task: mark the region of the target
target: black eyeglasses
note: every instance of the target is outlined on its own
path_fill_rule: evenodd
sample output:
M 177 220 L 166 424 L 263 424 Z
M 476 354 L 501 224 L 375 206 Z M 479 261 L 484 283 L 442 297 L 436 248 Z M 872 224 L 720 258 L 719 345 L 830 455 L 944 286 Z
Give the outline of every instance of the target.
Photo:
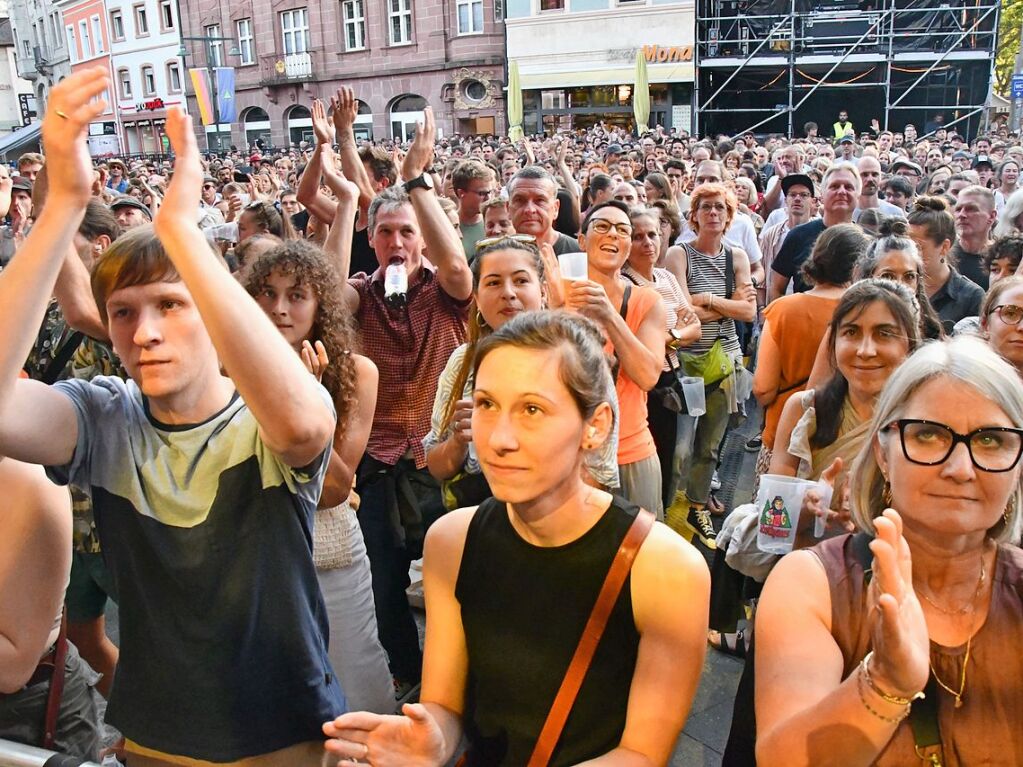
M 983 427 L 967 434 L 960 434 L 943 424 L 921 419 L 901 419 L 888 424 L 887 429 L 898 428 L 903 454 L 907 460 L 918 465 L 937 465 L 946 461 L 959 443 L 966 444 L 972 463 L 976 468 L 991 473 L 1011 471 L 1017 465 L 1023 452 L 1023 429 L 1003 427 Z

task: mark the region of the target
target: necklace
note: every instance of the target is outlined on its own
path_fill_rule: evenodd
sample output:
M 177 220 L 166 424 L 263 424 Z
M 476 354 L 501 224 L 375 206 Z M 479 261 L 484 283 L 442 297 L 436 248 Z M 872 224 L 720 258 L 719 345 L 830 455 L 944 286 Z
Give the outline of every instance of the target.
M 954 690 L 939 677 L 934 666 L 933 662 L 929 662 L 931 672 L 937 684 L 955 698 L 954 709 L 962 708 L 966 681 L 967 670 L 970 659 L 972 646 L 972 638 L 976 624 L 976 619 L 971 621 L 971 627 L 959 680 L 958 690 Z M 957 615 L 971 613 L 975 611 L 977 600 L 986 578 L 986 569 L 982 559 L 981 573 L 974 593 L 968 605 L 955 611 L 949 610 L 940 606 L 925 594 L 923 595 L 927 602 L 943 613 L 950 615 Z

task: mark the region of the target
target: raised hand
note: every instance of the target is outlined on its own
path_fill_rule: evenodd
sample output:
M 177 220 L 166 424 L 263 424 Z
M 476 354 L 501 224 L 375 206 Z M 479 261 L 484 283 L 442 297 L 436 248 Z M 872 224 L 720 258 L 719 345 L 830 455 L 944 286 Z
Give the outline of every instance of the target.
M 358 114 L 358 100 L 355 98 L 353 88 L 343 87 L 338 89 L 332 100 L 334 126 L 337 133 L 338 142 L 352 131 L 355 120 Z
M 321 171 L 324 182 L 330 191 L 334 194 L 338 201 L 353 204 L 358 203 L 359 189 L 357 185 L 346 177 L 342 169 L 337 165 L 335 152 L 325 145 L 321 151 Z
M 318 381 L 322 381 L 322 376 L 329 364 L 329 359 L 324 344 L 318 340 L 315 343 L 315 347 L 307 339 L 302 343 L 301 358 L 307 369 Z
M 872 678 L 879 688 L 889 694 L 909 698 L 924 688 L 930 673 L 930 650 L 928 629 L 922 609 L 913 589 L 911 556 L 908 544 L 902 534 L 902 519 L 894 509 L 886 509 L 881 517 L 874 518 L 876 536 L 869 546 L 874 555 L 871 580 L 867 599 L 871 608 L 873 656 L 870 671 Z
M 325 106 L 323 101 L 319 99 L 314 99 L 312 105 L 311 114 L 312 123 L 315 137 L 318 144 L 323 144 L 330 145 L 334 143 L 334 131 L 330 121 L 327 116 Z
M 558 308 L 564 306 L 566 302 L 565 288 L 561 278 L 560 265 L 552 247 L 548 243 L 543 243 L 539 246 L 541 258 L 544 266 L 544 283 L 547 289 L 547 304 L 549 308 Z
M 179 227 L 197 227 L 197 213 L 200 203 L 203 173 L 190 116 L 178 106 L 168 110 L 165 129 L 175 155 L 174 172 L 159 210 L 154 217 L 154 229 L 161 238 Z
M 428 106 L 424 110 L 424 120 L 418 123 L 415 137 L 401 165 L 402 177 L 404 181 L 409 181 L 423 175 L 433 163 L 436 128 L 432 107 Z
M 41 130 L 47 161 L 50 197 L 72 208 L 84 208 L 92 195 L 93 165 L 85 139 L 89 124 L 106 110 L 107 105 L 100 95 L 111 87 L 106 68 L 92 67 L 72 74 L 51 90 Z
M 439 767 L 443 764 L 444 750 L 444 737 L 436 721 L 422 704 L 404 704 L 402 716 L 372 714 L 367 712 L 347 713 L 322 727 L 328 738 L 324 750 L 341 758 L 376 767 Z

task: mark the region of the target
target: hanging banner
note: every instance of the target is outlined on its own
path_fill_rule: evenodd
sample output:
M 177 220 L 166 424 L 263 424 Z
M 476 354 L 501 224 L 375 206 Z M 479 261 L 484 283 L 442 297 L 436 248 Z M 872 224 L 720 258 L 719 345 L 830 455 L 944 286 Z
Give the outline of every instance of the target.
M 216 81 L 216 99 L 219 118 L 219 123 L 224 124 L 233 123 L 236 119 L 235 96 L 235 68 L 224 67 L 215 69 Z
M 204 69 L 194 68 L 189 70 L 189 74 L 193 85 L 200 113 L 201 121 L 203 125 L 209 125 L 214 123 L 214 117 L 211 87 L 209 72 Z

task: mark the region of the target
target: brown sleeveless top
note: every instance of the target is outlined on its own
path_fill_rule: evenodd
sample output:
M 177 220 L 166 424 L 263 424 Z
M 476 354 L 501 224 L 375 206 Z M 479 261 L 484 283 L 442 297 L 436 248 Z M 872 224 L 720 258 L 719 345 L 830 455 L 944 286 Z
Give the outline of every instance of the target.
M 1023 549 L 1002 544 L 998 547 L 990 608 L 985 622 L 973 637 L 962 708 L 955 709 L 953 697 L 938 688 L 938 719 L 946 767 L 976 767 L 980 765 L 1023 765 L 1023 581 Z M 828 577 L 832 607 L 832 633 L 844 657 L 843 679 L 849 677 L 870 648 L 866 584 L 863 571 L 851 544 L 853 535 L 843 535 L 823 542 L 810 549 L 822 563 Z M 914 750 L 914 739 L 908 719 L 901 724 L 874 764 L 878 767 L 903 767 L 922 764 Z M 950 648 L 931 642 L 931 663 L 942 681 L 957 689 L 966 645 Z

